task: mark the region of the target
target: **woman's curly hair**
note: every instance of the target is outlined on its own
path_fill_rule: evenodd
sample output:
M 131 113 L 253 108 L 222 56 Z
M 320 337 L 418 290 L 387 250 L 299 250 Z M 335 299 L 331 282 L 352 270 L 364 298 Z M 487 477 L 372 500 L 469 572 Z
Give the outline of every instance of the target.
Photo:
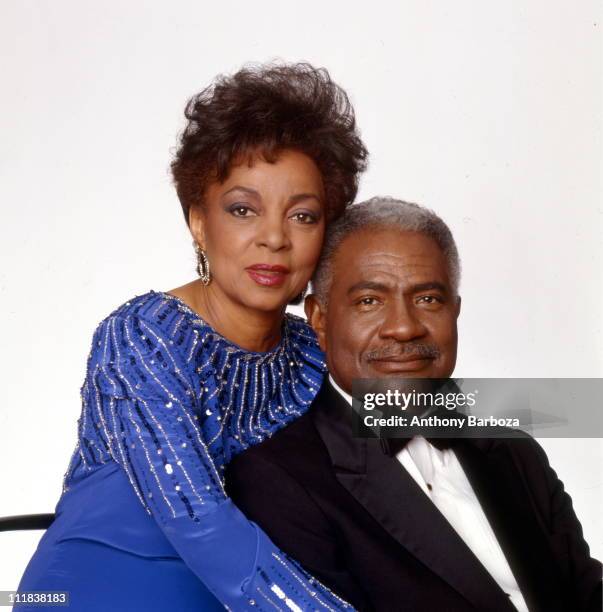
M 336 219 L 357 194 L 359 174 L 366 168 L 367 152 L 357 130 L 353 108 L 345 91 L 332 81 L 327 69 L 314 67 L 306 63 L 247 66 L 230 76 L 221 75 L 208 87 L 190 99 L 185 110 L 187 124 L 180 138 L 180 145 L 171 166 L 174 181 L 187 224 L 190 207 L 202 205 L 208 183 L 226 180 L 233 163 L 258 153 L 269 162 L 275 162 L 281 150 L 292 149 L 302 152 L 313 159 L 322 175 L 326 198 L 327 220 Z

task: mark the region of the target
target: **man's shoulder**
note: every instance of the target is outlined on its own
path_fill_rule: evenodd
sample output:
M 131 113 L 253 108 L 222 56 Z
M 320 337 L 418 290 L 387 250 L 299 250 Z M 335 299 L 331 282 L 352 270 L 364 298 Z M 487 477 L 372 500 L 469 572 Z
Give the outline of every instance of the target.
M 545 486 L 556 476 L 550 465 L 546 452 L 537 440 L 527 433 L 520 430 L 513 430 L 509 429 L 506 436 L 492 438 L 478 442 L 479 446 L 489 454 L 493 454 L 506 461 L 510 460 L 527 481 L 540 486 Z
M 488 451 L 496 451 L 505 449 L 518 458 L 528 460 L 542 462 L 548 462 L 545 451 L 535 438 L 522 430 L 507 428 L 500 428 L 498 436 L 487 439 Z

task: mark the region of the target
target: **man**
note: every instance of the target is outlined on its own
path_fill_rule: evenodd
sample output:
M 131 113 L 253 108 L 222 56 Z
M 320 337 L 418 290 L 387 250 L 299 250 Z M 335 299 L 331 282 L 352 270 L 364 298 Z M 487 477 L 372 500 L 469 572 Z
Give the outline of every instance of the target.
M 314 283 L 314 294 L 306 299 L 306 313 L 326 354 L 330 374 L 310 411 L 271 439 L 235 458 L 227 474 L 230 492 L 238 506 L 270 535 L 275 543 L 359 610 L 400 611 L 571 611 L 600 609 L 601 567 L 590 555 L 569 498 L 540 448 L 533 439 L 455 440 L 446 448 L 442 440 L 429 442 L 420 435 L 408 441 L 353 437 L 351 421 L 352 380 L 364 378 L 449 378 L 456 362 L 460 264 L 454 240 L 447 226 L 432 212 L 412 204 L 377 198 L 354 206 L 330 228 Z

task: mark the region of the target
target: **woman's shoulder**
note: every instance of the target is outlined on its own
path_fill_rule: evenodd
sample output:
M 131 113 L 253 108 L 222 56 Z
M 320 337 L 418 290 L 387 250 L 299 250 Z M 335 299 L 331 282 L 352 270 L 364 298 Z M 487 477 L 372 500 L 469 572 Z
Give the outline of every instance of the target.
M 264 369 L 269 368 L 271 363 L 285 361 L 304 379 L 308 380 L 322 377 L 325 368 L 324 357 L 313 330 L 303 318 L 289 313 L 285 315 L 282 340 L 279 346 L 266 353 L 250 353 L 233 344 L 216 332 L 186 304 L 175 296 L 159 291 L 151 290 L 144 294 L 135 296 L 124 302 L 101 321 L 94 334 L 91 354 L 100 362 L 127 362 L 142 361 L 156 367 L 158 363 L 189 374 L 200 373 L 203 367 L 214 369 L 230 363 L 242 362 L 236 369 L 242 371 L 255 366 L 256 362 Z M 295 378 L 291 369 L 286 371 Z
M 130 321 L 134 319 L 141 320 L 148 324 L 169 330 L 174 326 L 177 330 L 190 328 L 192 324 L 204 324 L 195 312 L 177 297 L 161 291 L 150 290 L 143 294 L 134 296 L 121 304 L 100 321 L 98 328 L 118 320 L 123 321 Z
M 105 317 L 100 324 L 115 319 L 123 319 L 136 318 L 143 319 L 148 322 L 158 324 L 175 315 L 182 312 L 183 303 L 174 296 L 161 291 L 150 290 L 143 294 L 134 296 L 122 303 Z
M 195 365 L 188 356 L 192 354 L 191 348 L 197 341 L 199 331 L 194 329 L 193 314 L 184 311 L 183 305 L 164 293 L 151 290 L 144 294 L 135 296 L 120 305 L 101 321 L 94 332 L 87 368 L 87 379 L 99 387 L 101 391 L 114 397 L 136 396 L 141 397 L 153 397 L 164 394 L 169 399 L 176 391 L 192 395 L 191 376 Z
M 114 310 L 100 322 L 99 327 L 114 324 L 116 320 L 131 324 L 137 321 L 154 328 L 164 339 L 169 337 L 172 343 L 179 346 L 186 345 L 188 341 L 196 344 L 202 338 L 208 346 L 216 342 L 227 345 L 231 344 L 230 349 L 236 352 L 244 352 L 219 334 L 180 298 L 166 292 L 151 290 L 146 293 L 132 297 Z M 285 313 L 284 330 L 289 343 L 307 348 L 321 353 L 314 331 L 304 318 L 290 313 Z
M 137 351 L 141 350 L 147 353 L 164 350 L 172 354 L 177 361 L 182 360 L 182 356 L 190 352 L 191 346 L 197 343 L 199 334 L 203 332 L 204 324 L 192 310 L 176 297 L 160 291 L 151 290 L 141 295 L 136 295 L 121 304 L 100 321 L 94 333 L 93 347 L 103 345 L 105 340 L 116 346 L 131 347 Z

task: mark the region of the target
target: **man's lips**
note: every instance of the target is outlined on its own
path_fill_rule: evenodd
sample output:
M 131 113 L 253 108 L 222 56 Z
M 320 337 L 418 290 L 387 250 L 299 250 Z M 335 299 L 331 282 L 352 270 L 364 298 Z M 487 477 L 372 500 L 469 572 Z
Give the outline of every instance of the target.
M 435 357 L 423 355 L 406 355 L 402 356 L 393 356 L 370 360 L 371 365 L 376 369 L 388 372 L 413 372 L 421 370 L 428 366 L 432 362 Z
M 258 284 L 262 286 L 277 286 L 283 283 L 290 270 L 286 267 L 281 265 L 259 264 L 255 264 L 246 268 L 248 275 Z

